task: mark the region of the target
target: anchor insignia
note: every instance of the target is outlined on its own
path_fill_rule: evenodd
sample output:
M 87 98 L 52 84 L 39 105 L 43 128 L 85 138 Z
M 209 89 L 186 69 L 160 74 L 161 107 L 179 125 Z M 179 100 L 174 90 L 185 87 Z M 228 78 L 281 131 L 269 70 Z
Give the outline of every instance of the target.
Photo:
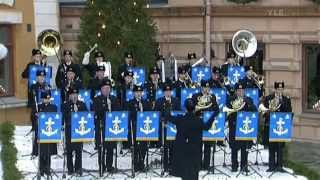
M 45 131 L 43 128 L 42 130 L 42 134 L 43 134 L 49 137 L 55 134 L 57 134 L 58 130 L 59 129 L 57 129 L 53 131 L 52 125 L 56 124 L 54 123 L 56 122 L 52 121 L 52 119 L 50 116 L 47 122 L 45 122 L 46 126 Z
M 221 128 L 219 128 L 217 129 L 216 123 L 217 125 L 219 121 L 215 119 L 213 122 L 211 127 L 209 131 L 208 132 L 213 135 L 214 135 L 220 132 L 221 130 Z
M 84 117 L 81 117 L 81 120 L 77 123 L 79 123 L 79 128 L 76 128 L 75 131 L 76 133 L 82 136 L 86 135 L 87 134 L 91 131 L 91 128 L 86 129 L 85 124 L 87 124 L 87 120 L 86 122 Z
M 239 128 L 240 131 L 246 135 L 247 134 L 249 134 L 253 132 L 254 130 L 254 128 L 250 128 L 250 125 L 252 121 L 250 120 L 248 116 L 247 116 L 245 120 L 243 122 L 243 126 Z
M 278 118 L 280 119 L 276 122 L 277 126 L 276 129 L 273 129 L 273 132 L 279 136 L 281 136 L 288 133 L 288 129 L 284 129 L 283 125 L 286 123 L 283 121 L 283 118 Z
M 117 115 L 113 121 L 112 120 L 113 125 L 112 128 L 109 128 L 109 131 L 114 134 L 117 135 L 123 132 L 124 132 L 124 128 L 120 128 L 120 125 L 118 125 L 122 122 L 121 121 Z
M 151 125 L 152 121 L 148 115 L 147 117 L 144 121 L 144 127 L 139 129 L 141 130 L 140 131 L 147 135 L 152 133 L 155 132 L 155 128 L 151 128 Z

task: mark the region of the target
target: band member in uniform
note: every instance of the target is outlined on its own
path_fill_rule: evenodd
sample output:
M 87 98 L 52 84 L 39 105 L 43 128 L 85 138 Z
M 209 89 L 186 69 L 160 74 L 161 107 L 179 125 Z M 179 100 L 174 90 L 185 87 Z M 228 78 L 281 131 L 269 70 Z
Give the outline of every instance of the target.
M 164 97 L 159 98 L 156 102 L 155 107 L 155 111 L 157 111 L 161 112 L 161 118 L 164 118 L 165 112 L 177 111 L 181 110 L 179 99 L 172 96 L 172 85 L 168 82 L 166 82 L 163 88 L 164 93 Z M 166 132 L 166 126 L 162 127 L 162 123 L 160 123 L 159 126 L 160 131 L 159 132 L 159 145 L 161 146 L 164 141 L 164 160 L 164 170 L 168 172 L 171 169 L 172 161 L 173 143 L 169 141 L 166 141 L 166 133 L 162 135 L 162 131 L 163 132 Z M 164 140 L 162 143 L 162 138 L 164 138 Z M 162 130 L 164 127 L 163 131 Z
M 105 62 L 105 57 L 102 51 L 96 51 L 94 55 L 95 59 L 95 63 L 90 63 L 84 66 L 88 71 L 91 77 L 94 78 L 96 75 L 95 71 L 96 73 L 97 69 L 96 68 L 100 66 L 103 66 L 105 70 L 103 76 L 104 77 L 111 79 L 112 78 L 111 69 L 111 65 L 109 61 Z
M 268 112 L 265 115 L 264 136 L 263 140 L 265 145 L 269 145 L 269 167 L 268 172 L 277 171 L 283 171 L 283 149 L 285 145 L 285 143 L 281 142 L 269 142 L 270 114 L 270 112 L 292 112 L 292 109 L 290 97 L 283 95 L 284 88 L 285 86 L 284 82 L 275 82 L 274 84 L 275 92 L 271 94 L 266 97 L 263 103 L 263 105 Z
M 126 91 L 129 90 L 133 90 L 134 85 L 133 82 L 133 72 L 128 70 L 124 72 L 124 83 L 119 83 L 118 90 L 118 92 L 117 92 L 121 108 L 124 109 L 126 104 Z
M 68 95 L 69 89 L 72 87 L 79 89 L 82 89 L 83 87 L 82 82 L 78 79 L 76 79 L 76 70 L 73 65 L 71 65 L 67 67 L 66 72 L 66 79 L 62 84 L 62 90 L 61 97 L 63 102 L 67 101 L 69 100 Z
M 74 173 L 76 173 L 81 176 L 82 174 L 82 155 L 83 143 L 79 142 L 71 142 L 71 116 L 72 112 L 75 112 L 88 111 L 88 110 L 84 102 L 78 100 L 79 89 L 75 87 L 70 87 L 68 91 L 69 95 L 68 98 L 69 98 L 67 102 L 63 103 L 62 107 L 63 113 L 63 118 L 66 142 L 67 166 L 68 170 L 68 174 L 71 175 Z M 75 155 L 75 163 L 73 163 L 73 152 Z
M 29 77 L 29 73 L 30 67 L 34 65 L 43 66 L 47 66 L 47 64 L 42 61 L 43 57 L 41 51 L 38 49 L 33 49 L 32 52 L 32 62 L 28 63 L 26 67 L 22 73 L 22 78 L 28 79 Z M 28 85 L 28 107 L 32 107 L 32 104 L 34 97 L 30 96 L 30 90 Z
M 150 71 L 150 80 L 145 83 L 145 87 L 147 92 L 147 99 L 151 102 L 152 106 L 152 108 L 154 108 L 156 99 L 156 91 L 161 88 L 160 77 L 160 71 L 155 65 Z
M 180 177 L 184 180 L 198 180 L 199 172 L 201 165 L 201 148 L 202 136 L 203 130 L 209 130 L 218 112 L 214 112 L 211 118 L 205 123 L 199 117 L 195 111 L 195 102 L 190 98 L 185 101 L 185 104 L 187 111 L 185 115 L 179 115 L 175 117 L 170 116 L 170 112 L 167 112 L 164 119 L 176 125 L 177 132 L 175 141 L 174 141 L 172 169 L 172 175 L 175 176 Z
M 240 82 L 246 86 L 246 88 L 255 88 L 259 89 L 259 97 L 261 97 L 262 96 L 264 91 L 263 84 L 261 84 L 261 81 L 260 83 L 257 75 L 254 71 L 253 66 L 247 66 L 245 67 L 246 75 L 243 79 L 239 80 L 239 82 Z
M 141 86 L 139 86 L 135 85 L 133 89 L 134 93 L 134 99 L 133 99 L 128 102 L 127 109 L 129 112 L 129 133 L 128 137 L 130 145 L 132 145 L 132 140 L 134 143 L 134 165 L 135 171 L 143 171 L 145 170 L 145 166 L 144 162 L 147 150 L 147 143 L 145 142 L 136 142 L 136 138 L 137 118 L 137 112 L 140 112 L 147 111 L 151 110 L 149 102 L 145 100 L 143 100 L 142 96 L 143 90 Z M 133 137 L 134 139 L 131 138 L 131 133 L 133 133 Z M 131 123 L 132 124 L 132 128 L 134 129 L 131 129 Z
M 228 75 L 228 71 L 229 65 L 235 66 L 237 65 L 236 62 L 236 54 L 232 51 L 227 53 L 227 57 L 226 57 L 227 59 L 225 63 L 220 67 L 222 75 L 225 77 L 229 76 Z
M 212 111 L 217 112 L 219 111 L 219 107 L 216 101 L 216 99 L 215 95 L 210 94 L 210 84 L 208 81 L 202 80 L 201 83 L 201 92 L 193 95 L 192 99 L 196 104 L 196 108 L 195 106 L 196 113 L 198 113 L 201 119 L 202 121 L 203 119 L 203 115 L 204 111 Z M 208 169 L 210 165 L 211 148 L 214 144 L 211 142 L 203 142 L 204 150 L 203 154 L 202 165 L 203 169 Z
M 26 67 L 22 73 L 22 78 L 28 78 L 29 76 L 29 72 L 30 66 L 35 65 L 43 66 L 47 66 L 46 60 L 45 62 L 44 60 L 46 59 L 44 59 L 42 54 L 40 50 L 38 49 L 33 49 L 32 52 L 32 62 L 28 63 Z
M 100 90 L 101 83 L 102 83 L 104 79 L 105 67 L 103 66 L 99 66 L 95 68 L 95 74 L 94 78 L 93 78 L 89 80 L 88 89 L 92 90 L 91 91 L 91 99 L 93 99 L 95 97 L 96 93 L 96 91 Z
M 32 110 L 32 115 L 33 119 L 32 124 L 32 128 L 35 132 L 35 136 L 33 144 L 36 155 L 38 154 L 38 142 L 37 144 L 38 136 L 38 117 L 40 112 L 57 112 L 57 106 L 53 104 L 51 104 L 51 94 L 50 90 L 46 90 L 48 91 L 44 91 L 41 93 L 41 97 L 44 101 L 38 105 L 38 107 L 34 106 Z M 51 159 L 51 155 L 57 154 L 57 144 L 55 143 L 41 143 L 40 146 L 40 173 L 43 177 L 44 173 L 50 176 Z
M 32 107 L 37 103 L 35 102 L 39 94 L 39 92 L 46 90 L 50 90 L 51 88 L 51 86 L 45 82 L 45 80 L 46 72 L 43 70 L 38 70 L 36 73 L 36 83 L 32 85 L 31 86 L 29 90 L 28 97 L 28 105 L 29 103 L 31 108 Z
M 82 76 L 80 68 L 81 67 L 77 64 L 73 63 L 73 61 L 72 52 L 69 50 L 64 50 L 63 54 L 64 56 L 64 63 L 63 63 L 58 66 L 56 76 L 55 81 L 57 88 L 62 89 L 63 87 L 63 83 L 64 85 L 66 80 L 67 82 L 67 69 L 69 66 L 73 66 L 75 74 L 75 79 L 82 81 Z
M 221 77 L 220 70 L 218 67 L 214 66 L 212 69 L 212 77 L 209 81 L 210 87 L 213 88 L 222 88 L 224 87 L 223 80 Z
M 190 79 L 187 78 L 188 74 L 186 73 L 188 73 L 185 67 L 179 67 L 178 70 L 178 80 L 175 82 L 176 96 L 177 97 L 181 98 L 181 90 L 184 88 L 189 88 L 189 87 L 191 83 Z
M 116 143 L 114 142 L 106 142 L 104 141 L 105 137 L 105 116 L 106 112 L 117 111 L 120 109 L 120 105 L 116 97 L 110 94 L 112 89 L 111 81 L 108 79 L 104 79 L 101 84 L 100 86 L 101 90 L 101 95 L 94 98 L 93 103 L 93 110 L 95 113 L 95 139 L 96 147 L 98 150 L 99 158 L 98 156 L 99 166 L 102 165 L 101 169 L 103 173 L 106 169 L 108 172 L 112 172 L 114 169 L 114 167 L 112 167 L 113 161 L 113 151 L 116 147 Z M 102 132 L 102 136 L 101 138 L 101 134 Z M 102 145 L 103 143 L 103 147 L 102 149 Z
M 241 170 L 246 172 L 250 171 L 245 167 L 247 167 L 248 159 L 248 153 L 247 149 L 252 145 L 252 141 L 239 141 L 235 140 L 236 127 L 237 119 L 237 112 L 240 111 L 254 112 L 258 110 L 257 109 L 253 102 L 254 101 L 250 98 L 245 96 L 244 93 L 245 86 L 238 82 L 235 86 L 236 91 L 234 95 L 230 97 L 228 101 L 226 106 L 227 106 L 226 111 L 228 115 L 227 117 L 229 126 L 229 142 L 231 150 L 232 172 L 234 172 L 238 171 L 238 151 L 241 150 L 241 161 L 240 166 Z
M 119 83 L 123 83 L 124 81 L 124 75 L 127 70 L 129 70 L 128 68 L 132 67 L 134 66 L 133 59 L 133 54 L 131 52 L 127 52 L 125 54 L 124 53 L 125 63 L 119 66 L 118 71 L 118 76 L 117 80 Z

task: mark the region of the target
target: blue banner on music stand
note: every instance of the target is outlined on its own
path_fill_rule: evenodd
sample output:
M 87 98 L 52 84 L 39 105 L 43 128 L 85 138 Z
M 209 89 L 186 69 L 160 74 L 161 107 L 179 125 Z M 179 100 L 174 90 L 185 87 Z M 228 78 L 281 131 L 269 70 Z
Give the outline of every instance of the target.
M 185 88 L 181 90 L 181 109 L 184 110 L 186 109 L 184 105 L 186 99 L 188 98 L 192 98 L 193 95 L 200 92 L 200 89 L 198 88 Z
M 254 105 L 258 108 L 259 102 L 259 89 L 255 88 L 249 88 L 245 89 L 245 96 L 250 97 L 253 101 Z
M 213 88 L 215 89 L 211 89 L 210 92 L 210 93 L 215 95 L 216 97 L 217 104 L 218 104 L 220 109 L 224 107 L 226 104 L 227 97 L 227 93 L 225 89 L 221 88 Z
M 80 91 L 79 89 L 78 99 L 86 104 L 87 109 L 90 110 L 91 104 L 92 103 L 91 96 L 91 90 L 87 90 L 81 89 Z
M 241 112 L 241 111 L 237 113 L 236 133 L 235 138 L 237 140 L 255 140 L 257 139 L 258 129 L 258 119 L 259 117 L 258 112 Z
M 220 112 L 216 117 L 211 127 L 208 131 L 203 131 L 203 141 L 223 141 L 225 137 L 224 131 L 225 127 L 225 113 L 221 112 Z M 205 123 L 210 119 L 213 113 L 214 112 L 209 111 L 205 111 L 203 117 L 204 117 L 203 120 Z
M 61 112 L 61 90 L 57 89 L 52 89 L 51 92 L 51 100 L 52 104 L 56 105 L 57 107 L 58 112 Z M 41 93 L 45 92 L 43 91 L 39 91 L 38 96 L 38 103 L 43 102 L 39 99 L 41 99 L 40 96 L 41 98 Z
M 177 130 L 175 125 L 169 121 L 168 122 L 166 126 L 166 140 L 170 141 L 175 140 L 176 136 Z M 183 115 L 186 113 L 182 111 L 172 111 L 171 114 L 171 116 Z
M 137 121 L 136 140 L 139 141 L 157 141 L 159 138 L 159 112 L 153 111 L 147 111 L 143 112 L 138 112 L 137 115 Z
M 241 79 L 243 79 L 245 76 L 245 71 L 244 67 L 240 66 L 235 66 L 229 65 L 228 68 L 228 78 L 230 82 L 230 85 L 233 86 Z
M 126 92 L 126 102 L 127 102 L 133 99 L 134 97 L 134 93 L 131 89 L 127 89 Z M 147 93 L 145 89 L 143 89 L 142 98 L 143 99 L 145 100 L 147 97 Z
M 136 85 L 143 85 L 145 81 L 145 68 L 135 67 L 129 67 L 128 70 L 133 72 L 133 83 Z
M 71 119 L 71 142 L 89 142 L 94 141 L 94 117 L 93 113 L 89 112 L 72 112 Z
M 117 91 L 114 89 L 112 89 L 110 95 L 117 97 Z M 94 97 L 100 96 L 101 95 L 101 91 L 100 90 L 96 90 L 98 91 L 95 91 L 95 96 Z
M 128 139 L 128 112 L 126 111 L 115 111 L 113 112 L 107 112 L 106 115 L 105 124 L 107 128 L 105 128 L 105 141 L 127 141 Z
M 157 100 L 162 97 L 164 97 L 164 93 L 162 89 L 158 89 L 156 92 L 156 100 Z M 176 97 L 176 91 L 174 88 L 171 92 L 172 97 Z
M 39 70 L 45 70 L 46 74 L 45 81 L 47 84 L 50 84 L 50 82 L 52 75 L 52 67 L 50 66 L 46 66 L 46 67 L 38 65 L 33 65 L 29 66 L 29 68 L 28 82 L 29 88 L 32 84 L 36 84 L 36 72 Z
M 191 77 L 193 82 L 195 82 L 200 83 L 202 79 L 203 80 L 208 80 L 210 79 L 212 74 L 211 73 L 211 68 L 208 66 L 195 66 L 197 67 L 192 67 L 192 77 Z
M 38 125 L 39 123 L 38 130 L 38 142 L 41 143 L 57 143 L 61 142 L 61 135 L 62 121 L 62 117 L 60 113 L 52 112 L 41 112 L 40 114 L 39 112 Z
M 269 137 L 269 141 L 272 142 L 287 142 L 291 141 L 292 135 L 292 125 L 293 127 L 292 120 L 292 113 L 290 112 L 272 112 L 274 113 L 270 113 L 270 122 Z

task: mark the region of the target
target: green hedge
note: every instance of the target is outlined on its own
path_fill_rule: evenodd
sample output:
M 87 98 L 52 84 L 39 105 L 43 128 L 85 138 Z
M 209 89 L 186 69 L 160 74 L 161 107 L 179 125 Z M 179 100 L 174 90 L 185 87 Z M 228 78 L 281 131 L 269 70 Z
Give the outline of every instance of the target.
M 0 125 L 0 140 L 2 145 L 1 158 L 3 169 L 3 179 L 6 180 L 15 180 L 22 179 L 22 175 L 21 174 L 18 170 L 16 166 L 17 158 L 17 150 L 12 142 L 14 133 L 14 127 L 15 126 L 10 123 L 7 122 Z
M 295 172 L 295 174 L 304 176 L 308 178 L 308 180 L 320 180 L 320 174 L 318 173 L 314 170 L 309 168 L 301 162 L 293 161 L 289 156 L 288 144 L 287 146 L 286 144 L 284 151 L 284 155 L 285 167 L 287 167 L 291 169 Z

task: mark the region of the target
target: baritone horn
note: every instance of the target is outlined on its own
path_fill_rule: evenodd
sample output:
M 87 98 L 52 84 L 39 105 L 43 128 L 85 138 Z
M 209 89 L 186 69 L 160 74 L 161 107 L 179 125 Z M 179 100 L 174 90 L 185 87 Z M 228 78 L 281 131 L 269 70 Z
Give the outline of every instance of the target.
M 47 30 L 42 31 L 38 36 L 37 40 L 39 48 L 42 53 L 47 56 L 57 56 L 58 53 L 62 45 L 62 38 L 59 32 L 56 31 L 51 29 L 47 29 Z

